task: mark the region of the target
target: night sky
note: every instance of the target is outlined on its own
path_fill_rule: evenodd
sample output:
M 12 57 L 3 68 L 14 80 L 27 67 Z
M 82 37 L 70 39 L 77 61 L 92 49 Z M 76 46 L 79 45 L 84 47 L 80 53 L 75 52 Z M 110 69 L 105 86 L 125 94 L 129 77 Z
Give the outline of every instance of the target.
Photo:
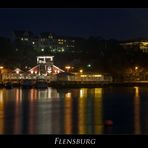
M 34 8 L 9 8 L 5 9 L 0 7 L 0 36 L 4 36 L 11 37 L 14 30 L 28 30 L 33 32 L 37 34 L 44 31 L 53 32 L 59 35 L 78 36 L 82 37 L 97 36 L 102 37 L 106 39 L 114 38 L 115 39 L 130 39 L 143 37 L 148 39 L 148 8 L 90 8 Z

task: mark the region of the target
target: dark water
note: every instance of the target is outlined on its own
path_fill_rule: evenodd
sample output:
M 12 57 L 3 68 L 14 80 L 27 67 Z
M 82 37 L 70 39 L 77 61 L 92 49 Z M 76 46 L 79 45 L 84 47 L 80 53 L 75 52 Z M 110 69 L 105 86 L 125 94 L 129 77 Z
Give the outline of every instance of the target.
M 0 134 L 148 134 L 148 88 L 143 87 L 125 87 L 117 88 L 96 88 L 88 89 L 84 88 L 80 89 L 68 89 L 70 90 L 62 89 L 58 90 L 50 88 L 44 90 L 28 89 L 28 90 L 16 88 L 12 89 L 0 89 Z M 104 123 L 109 120 L 113 123 L 111 126 L 108 126 Z

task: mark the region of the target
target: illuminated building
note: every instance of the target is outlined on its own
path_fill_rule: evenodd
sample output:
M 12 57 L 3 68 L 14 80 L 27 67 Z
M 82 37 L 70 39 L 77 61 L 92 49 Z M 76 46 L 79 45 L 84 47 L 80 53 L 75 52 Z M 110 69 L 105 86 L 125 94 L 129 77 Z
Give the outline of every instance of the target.
M 132 48 L 136 50 L 140 50 L 145 53 L 148 53 L 148 40 L 138 40 L 136 41 L 129 41 L 120 43 L 121 46 L 125 49 Z
M 75 52 L 74 48 L 75 48 L 77 41 L 81 40 L 79 39 L 81 38 L 75 37 L 61 36 L 54 34 L 56 33 L 46 32 L 42 32 L 37 36 L 35 36 L 32 32 L 28 31 L 15 31 L 13 35 L 14 35 L 14 41 L 18 42 L 24 42 L 24 43 L 32 45 L 34 49 L 39 51 L 42 52 L 46 51 L 54 53 L 71 52 Z
M 35 66 L 29 70 L 32 74 L 36 72 L 37 73 L 40 75 L 41 74 L 45 75 L 52 74 L 57 74 L 61 72 L 65 72 L 64 71 L 53 64 L 53 56 L 37 56 L 37 64 L 39 65 Z

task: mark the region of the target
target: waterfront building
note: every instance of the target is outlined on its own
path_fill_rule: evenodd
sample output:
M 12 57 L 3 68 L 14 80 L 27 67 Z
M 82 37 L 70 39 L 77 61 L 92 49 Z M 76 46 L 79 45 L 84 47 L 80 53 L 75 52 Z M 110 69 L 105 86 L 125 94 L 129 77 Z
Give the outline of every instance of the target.
M 56 78 L 56 74 L 63 72 L 65 71 L 61 69 L 55 65 L 54 66 L 54 62 L 53 60 L 54 56 L 37 56 L 37 65 L 31 68 L 27 71 L 22 71 L 21 69 L 17 68 L 14 70 L 9 71 L 11 72 L 3 73 L 2 77 L 3 81 L 15 81 L 27 79 L 33 80 L 40 79 L 45 79 L 50 81 L 55 79 Z

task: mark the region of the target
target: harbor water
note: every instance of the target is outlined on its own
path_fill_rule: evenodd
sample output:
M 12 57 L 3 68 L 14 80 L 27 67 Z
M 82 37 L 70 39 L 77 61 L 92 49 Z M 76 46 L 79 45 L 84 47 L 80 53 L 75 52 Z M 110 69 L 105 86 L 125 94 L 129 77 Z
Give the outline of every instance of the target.
M 64 89 L 54 89 L 50 87 L 47 89 L 30 89 L 14 88 L 10 89 L 2 88 L 0 90 L 0 134 L 66 134 L 90 134 L 94 135 L 115 134 L 133 134 L 131 135 L 140 134 L 148 134 L 148 87 L 115 87 L 93 88 Z

